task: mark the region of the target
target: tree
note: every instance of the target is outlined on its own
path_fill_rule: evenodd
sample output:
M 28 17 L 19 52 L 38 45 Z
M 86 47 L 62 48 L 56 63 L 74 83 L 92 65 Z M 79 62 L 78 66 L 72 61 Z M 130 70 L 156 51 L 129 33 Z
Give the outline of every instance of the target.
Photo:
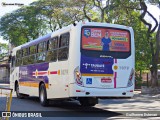
M 4 60 L 3 59 L 7 54 L 8 48 L 7 44 L 4 43 L 0 43 L 0 60 Z
M 146 27 L 142 27 L 141 29 L 135 29 L 140 31 L 138 32 L 142 35 L 136 38 L 141 38 L 137 40 L 139 41 L 134 41 L 141 43 L 141 39 L 144 37 L 145 38 L 143 42 L 144 45 L 146 45 L 146 47 L 142 47 L 143 45 L 141 44 L 137 46 L 142 46 L 140 47 L 136 48 L 138 52 L 136 52 L 136 53 L 138 57 L 139 58 L 143 58 L 141 59 L 145 61 L 141 61 L 140 59 L 136 62 L 136 66 L 140 68 L 140 69 L 144 67 L 143 66 L 139 67 L 139 65 L 145 65 L 147 63 L 148 65 L 146 66 L 150 69 L 151 73 L 151 86 L 154 87 L 158 86 L 157 71 L 158 65 L 157 67 L 159 55 L 160 38 L 159 27 L 157 33 L 154 33 L 157 31 L 155 31 L 158 26 L 158 22 L 157 21 L 153 16 L 148 10 L 147 7 L 146 2 L 153 4 L 154 3 L 156 5 L 160 5 L 160 1 L 158 0 L 141 0 L 137 1 L 133 1 L 138 4 L 140 5 L 136 5 L 141 7 L 137 7 L 129 4 L 123 4 L 124 7 L 127 8 L 137 11 L 141 11 L 143 12 L 139 15 L 139 19 L 143 24 L 140 25 L 149 27 L 146 30 Z M 150 17 L 152 19 L 155 21 L 156 25 L 152 28 L 152 24 L 151 24 L 144 19 L 144 17 L 147 13 Z M 144 32 L 143 33 L 143 34 L 140 33 Z M 139 34 L 135 35 L 136 36 Z M 139 56 L 144 56 L 142 57 Z M 147 58 L 146 56 L 147 54 Z
M 0 20 L 0 30 L 1 34 L 5 40 L 9 40 L 14 46 L 17 46 L 34 39 L 40 36 L 45 34 L 46 32 L 41 29 L 46 27 L 42 19 L 40 19 L 40 17 L 38 13 L 38 10 L 31 6 L 27 7 L 23 7 L 9 14 L 4 15 Z
M 147 42 L 149 43 L 151 52 L 151 65 L 150 69 L 151 73 L 151 86 L 154 87 L 158 86 L 157 72 L 158 68 L 157 64 L 158 64 L 159 53 L 160 41 L 160 27 L 159 25 L 158 31 L 156 35 L 156 41 L 154 41 L 154 38 L 153 40 L 152 35 L 155 31 L 158 26 L 158 22 L 157 21 L 153 16 L 147 9 L 147 6 L 145 2 L 141 0 L 140 1 L 141 10 L 143 10 L 142 14 L 140 15 L 140 19 L 144 24 L 148 26 L 147 37 Z M 147 14 L 155 21 L 156 25 L 152 28 L 152 24 L 148 23 L 144 18 L 144 16 Z
M 65 1 L 61 0 L 40 0 L 32 3 L 27 7 L 23 7 L 17 10 L 10 14 L 7 14 L 0 19 L 0 32 L 4 39 L 9 40 L 13 45 L 17 46 L 34 39 L 47 33 L 48 32 L 52 32 L 58 29 L 73 23 L 76 21 L 80 21 L 85 20 L 96 22 L 104 22 L 120 24 L 133 27 L 135 33 L 136 53 L 136 70 L 141 71 L 150 68 L 153 80 L 152 81 L 152 86 L 156 86 L 155 77 L 157 73 L 155 72 L 157 68 L 157 60 L 159 53 L 158 47 L 159 45 L 159 29 L 156 36 L 155 32 L 156 26 L 154 29 L 150 29 L 151 25 L 143 19 L 146 13 L 154 19 L 150 13 L 148 12 L 146 7 L 145 2 L 153 3 L 159 6 L 160 2 L 157 0 L 144 0 L 146 1 L 138 0 L 140 1 L 134 0 L 76 0 L 69 0 Z M 141 15 L 140 10 L 143 11 Z M 145 26 L 148 25 L 149 29 Z

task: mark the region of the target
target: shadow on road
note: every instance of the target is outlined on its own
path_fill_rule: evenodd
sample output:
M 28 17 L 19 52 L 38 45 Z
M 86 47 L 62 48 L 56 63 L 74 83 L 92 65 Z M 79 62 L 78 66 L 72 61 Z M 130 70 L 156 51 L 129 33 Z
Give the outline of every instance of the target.
M 47 112 L 47 116 L 54 117 L 110 117 L 121 116 L 122 114 L 120 113 L 106 110 L 94 107 L 84 107 L 80 106 L 79 102 L 75 101 L 62 101 L 60 102 L 51 100 L 49 106 L 47 107 L 43 107 L 40 105 L 38 97 L 28 97 L 24 99 L 13 98 L 12 111 L 14 111 L 14 107 L 14 106 L 18 107 L 24 106 L 24 104 L 27 104 L 27 106 L 22 108 L 16 108 L 15 110 L 18 111 L 43 111 Z M 18 105 L 18 106 L 16 105 L 17 103 Z M 29 107 L 30 106 L 32 107 Z

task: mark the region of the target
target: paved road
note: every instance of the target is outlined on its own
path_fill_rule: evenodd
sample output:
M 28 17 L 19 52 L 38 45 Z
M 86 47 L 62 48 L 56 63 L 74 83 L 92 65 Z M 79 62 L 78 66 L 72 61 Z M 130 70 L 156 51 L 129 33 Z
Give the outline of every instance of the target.
M 56 104 L 52 101 L 50 102 L 50 106 L 48 107 L 43 107 L 41 106 L 37 97 L 30 97 L 23 99 L 18 99 L 15 97 L 13 97 L 11 109 L 11 111 L 19 111 L 17 112 L 24 111 L 49 111 L 45 113 L 51 114 L 55 116 L 54 119 L 58 119 L 59 120 L 64 119 L 62 120 L 71 119 L 81 119 L 79 120 L 86 119 L 91 119 L 95 120 L 100 119 L 102 120 L 107 119 L 115 119 L 120 118 L 129 119 L 125 117 L 124 118 L 123 114 L 127 114 L 122 111 L 160 111 L 160 100 L 159 98 L 140 96 L 136 93 L 136 97 L 135 97 L 131 99 L 110 99 L 100 100 L 98 105 L 94 106 L 96 107 L 92 107 L 84 108 L 86 107 L 81 107 L 78 102 L 74 101 L 65 101 L 61 103 L 56 103 Z M 0 97 L 0 111 L 2 111 L 2 106 L 1 102 L 2 103 L 4 104 L 6 100 L 5 97 Z M 54 118 L 38 118 L 36 119 L 39 120 L 49 120 Z M 28 119 L 30 120 L 35 119 L 37 118 L 22 118 L 24 119 Z M 16 120 L 19 118 L 12 118 L 9 120 Z M 160 118 L 156 117 L 152 118 L 149 119 L 160 119 Z M 134 119 L 139 119 L 135 117 L 134 117 Z M 143 118 L 139 118 L 140 120 L 141 119 Z M 23 119 L 21 118 L 20 118 L 18 119 Z

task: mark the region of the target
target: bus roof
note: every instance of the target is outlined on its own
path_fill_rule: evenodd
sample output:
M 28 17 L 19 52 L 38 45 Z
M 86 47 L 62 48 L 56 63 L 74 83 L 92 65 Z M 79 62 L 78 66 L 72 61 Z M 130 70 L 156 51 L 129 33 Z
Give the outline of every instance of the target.
M 128 29 L 133 28 L 128 26 L 117 24 L 107 23 L 93 22 L 81 22 L 80 24 L 83 26 L 95 26 L 108 27 L 112 27 L 124 29 Z M 78 22 L 78 24 L 79 24 L 79 23 Z

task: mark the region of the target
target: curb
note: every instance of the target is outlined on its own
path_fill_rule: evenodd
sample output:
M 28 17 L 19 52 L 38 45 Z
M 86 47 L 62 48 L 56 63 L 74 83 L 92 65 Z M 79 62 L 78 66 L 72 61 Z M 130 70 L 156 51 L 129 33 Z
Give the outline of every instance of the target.
M 138 93 L 140 94 L 134 94 L 133 98 L 134 97 L 138 97 L 145 98 L 157 99 L 160 99 L 160 94 L 154 95 L 148 94 L 144 94 Z

